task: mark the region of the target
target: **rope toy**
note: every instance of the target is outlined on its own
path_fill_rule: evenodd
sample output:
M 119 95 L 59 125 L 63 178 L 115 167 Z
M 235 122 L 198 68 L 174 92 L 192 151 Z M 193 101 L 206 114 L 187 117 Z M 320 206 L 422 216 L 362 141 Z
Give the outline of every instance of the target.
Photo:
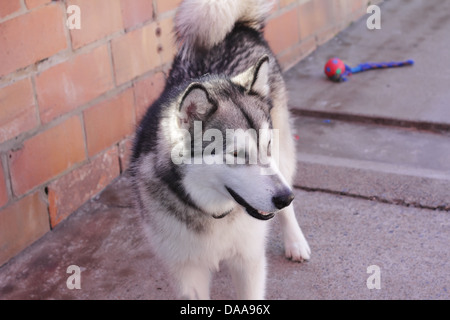
M 337 58 L 331 58 L 325 65 L 324 71 L 327 77 L 331 80 L 335 82 L 348 81 L 348 76 L 352 74 L 370 70 L 391 68 L 407 66 L 415 64 L 413 60 L 409 60 L 400 62 L 392 62 L 370 63 L 363 63 L 353 68 L 347 65 L 341 60 Z

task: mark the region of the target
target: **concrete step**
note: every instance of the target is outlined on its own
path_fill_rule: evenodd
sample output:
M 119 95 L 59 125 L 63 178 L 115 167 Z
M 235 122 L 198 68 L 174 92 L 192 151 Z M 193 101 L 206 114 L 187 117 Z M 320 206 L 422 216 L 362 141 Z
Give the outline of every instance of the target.
M 295 186 L 308 190 L 319 190 L 371 199 L 376 199 L 383 202 L 450 211 L 450 138 L 448 134 L 439 134 L 403 128 L 398 128 L 369 124 L 362 124 L 343 121 L 308 117 L 297 117 L 295 121 L 295 130 L 298 137 L 297 148 L 298 169 Z

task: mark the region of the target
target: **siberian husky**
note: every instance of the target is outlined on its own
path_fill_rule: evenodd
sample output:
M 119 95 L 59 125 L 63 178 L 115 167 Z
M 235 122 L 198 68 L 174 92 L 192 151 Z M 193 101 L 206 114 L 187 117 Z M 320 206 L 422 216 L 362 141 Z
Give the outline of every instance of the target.
M 296 163 L 294 142 L 290 127 L 286 91 L 280 67 L 263 36 L 264 20 L 271 10 L 271 4 L 260 0 L 184 0 L 178 9 L 175 21 L 175 30 L 179 51 L 174 60 L 162 95 L 149 109 L 137 129 L 131 160 L 131 173 L 137 208 L 142 215 L 149 239 L 157 256 L 166 264 L 181 298 L 208 299 L 211 274 L 218 268 L 221 261 L 227 264 L 233 279 L 238 299 L 263 299 L 265 292 L 266 266 L 265 249 L 266 235 L 271 217 L 278 216 L 282 226 L 286 256 L 296 262 L 310 259 L 310 249 L 294 215 L 292 185 Z

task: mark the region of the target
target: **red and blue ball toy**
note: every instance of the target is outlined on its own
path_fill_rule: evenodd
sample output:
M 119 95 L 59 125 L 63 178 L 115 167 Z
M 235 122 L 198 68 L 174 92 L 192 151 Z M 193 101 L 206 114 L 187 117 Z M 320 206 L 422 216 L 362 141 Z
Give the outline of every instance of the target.
M 335 82 L 347 81 L 349 75 L 365 71 L 377 69 L 382 69 L 400 67 L 412 65 L 414 64 L 414 60 L 410 60 L 399 62 L 392 62 L 370 63 L 364 63 L 360 64 L 356 67 L 352 68 L 344 63 L 343 61 L 337 58 L 331 58 L 325 65 L 324 71 L 327 77 L 331 80 Z

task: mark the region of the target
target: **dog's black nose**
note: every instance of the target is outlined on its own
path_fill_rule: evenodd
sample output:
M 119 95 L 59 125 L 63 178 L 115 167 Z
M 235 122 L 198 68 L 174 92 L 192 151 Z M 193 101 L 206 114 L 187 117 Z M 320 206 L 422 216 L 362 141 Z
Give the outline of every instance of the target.
M 294 198 L 294 194 L 291 192 L 287 192 L 289 193 L 284 193 L 280 195 L 277 195 L 272 198 L 272 201 L 276 208 L 281 210 L 282 209 L 290 205 Z

